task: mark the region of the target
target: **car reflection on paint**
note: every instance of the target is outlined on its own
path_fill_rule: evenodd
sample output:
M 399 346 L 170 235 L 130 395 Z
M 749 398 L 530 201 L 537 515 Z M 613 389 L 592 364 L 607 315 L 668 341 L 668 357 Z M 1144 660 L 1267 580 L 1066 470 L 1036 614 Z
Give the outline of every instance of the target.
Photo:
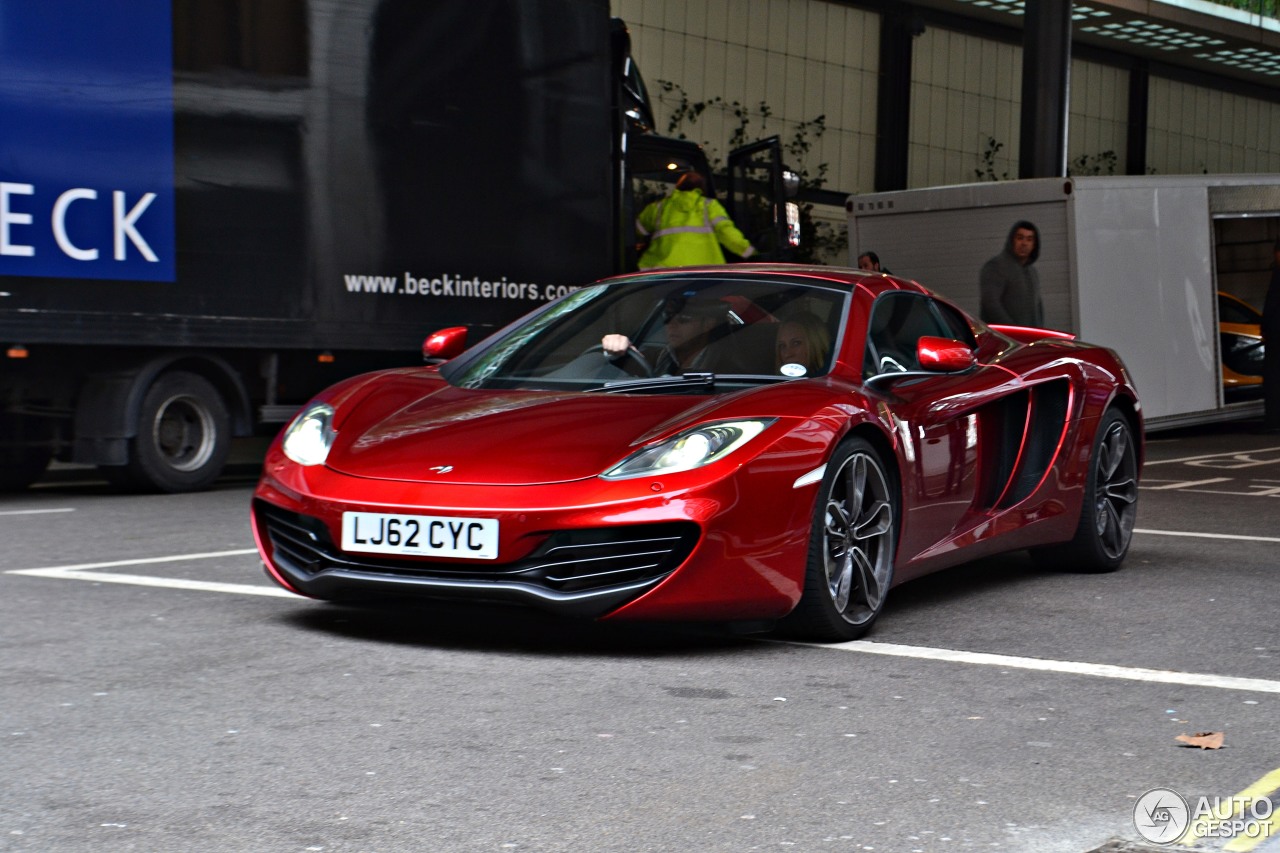
M 619 276 L 583 287 L 466 350 L 463 327 L 430 336 L 423 351 L 443 364 L 366 374 L 337 384 L 313 400 L 273 443 L 253 503 L 253 530 L 269 575 L 280 585 L 302 595 L 338 601 L 403 597 L 518 603 L 569 616 L 607 620 L 694 620 L 778 625 L 793 634 L 831 642 L 859 637 L 877 620 L 891 586 L 990 553 L 1030 548 L 1039 560 L 1086 572 L 1115 570 L 1127 554 L 1136 513 L 1143 430 L 1139 397 L 1116 353 L 1048 330 L 988 327 L 913 281 L 834 268 L 739 264 Z M 625 334 L 628 350 L 605 350 L 607 334 Z

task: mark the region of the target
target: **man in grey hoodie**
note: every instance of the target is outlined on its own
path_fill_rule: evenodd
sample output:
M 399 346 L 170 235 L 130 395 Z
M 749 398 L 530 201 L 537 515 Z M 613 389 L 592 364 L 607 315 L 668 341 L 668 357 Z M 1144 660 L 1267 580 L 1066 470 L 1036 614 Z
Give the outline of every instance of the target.
M 1012 226 L 1002 252 L 986 262 L 980 270 L 980 315 L 984 322 L 996 324 L 1043 327 L 1044 319 L 1038 274 L 1033 265 L 1039 255 L 1040 246 L 1039 231 L 1033 223 L 1021 219 Z

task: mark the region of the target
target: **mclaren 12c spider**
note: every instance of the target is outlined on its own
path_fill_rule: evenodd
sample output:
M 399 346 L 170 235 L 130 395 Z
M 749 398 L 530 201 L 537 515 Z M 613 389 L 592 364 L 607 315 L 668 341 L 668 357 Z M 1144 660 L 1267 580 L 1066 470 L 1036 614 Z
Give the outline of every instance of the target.
M 464 326 L 436 332 L 423 345 L 431 365 L 364 374 L 330 387 L 302 410 L 270 447 L 252 505 L 254 536 L 271 579 L 297 594 L 333 601 L 418 597 L 525 604 L 571 616 L 608 620 L 705 621 L 769 626 L 822 642 L 854 639 L 871 627 L 893 586 L 932 571 L 995 553 L 1029 548 L 1035 558 L 1087 573 L 1117 569 L 1131 544 L 1143 451 L 1142 407 L 1117 354 L 1050 330 L 986 326 L 919 284 L 886 275 L 823 267 L 736 264 L 624 275 L 582 287 L 467 349 Z

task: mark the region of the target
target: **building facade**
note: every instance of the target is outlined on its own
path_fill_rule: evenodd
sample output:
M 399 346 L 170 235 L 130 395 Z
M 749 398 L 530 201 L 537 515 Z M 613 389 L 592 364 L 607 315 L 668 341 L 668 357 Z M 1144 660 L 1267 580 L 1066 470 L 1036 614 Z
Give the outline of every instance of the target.
M 810 171 L 826 163 L 824 190 L 842 194 L 1018 178 L 1024 46 L 1022 2 L 943 0 L 916 4 L 819 0 L 611 0 L 612 12 L 628 22 L 635 54 L 657 104 L 659 130 L 685 134 L 721 157 L 746 115 L 746 137 L 805 134 L 813 147 L 804 158 Z M 1179 3 L 1118 1 L 1073 5 L 1066 144 L 1067 170 L 1073 174 L 1180 174 L 1280 172 L 1280 21 L 1194 0 Z M 905 169 L 886 174 L 885 155 L 905 159 Z M 900 93 L 901 106 L 880 103 L 888 91 Z M 691 122 L 689 106 L 705 107 Z M 810 123 L 823 116 L 821 133 Z

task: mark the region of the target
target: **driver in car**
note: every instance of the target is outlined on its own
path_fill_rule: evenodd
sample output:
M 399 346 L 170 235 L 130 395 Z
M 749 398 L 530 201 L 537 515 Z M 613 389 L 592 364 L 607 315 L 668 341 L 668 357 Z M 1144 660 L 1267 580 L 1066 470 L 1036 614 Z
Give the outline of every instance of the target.
M 708 346 L 713 331 L 727 321 L 728 307 L 725 302 L 715 299 L 679 296 L 668 298 L 663 306 L 664 324 L 667 339 L 666 346 L 653 357 L 643 354 L 652 367 L 654 375 L 678 375 L 691 371 L 710 371 Z M 603 336 L 601 344 L 606 357 L 612 360 L 623 357 L 634 344 L 626 335 L 614 333 Z

